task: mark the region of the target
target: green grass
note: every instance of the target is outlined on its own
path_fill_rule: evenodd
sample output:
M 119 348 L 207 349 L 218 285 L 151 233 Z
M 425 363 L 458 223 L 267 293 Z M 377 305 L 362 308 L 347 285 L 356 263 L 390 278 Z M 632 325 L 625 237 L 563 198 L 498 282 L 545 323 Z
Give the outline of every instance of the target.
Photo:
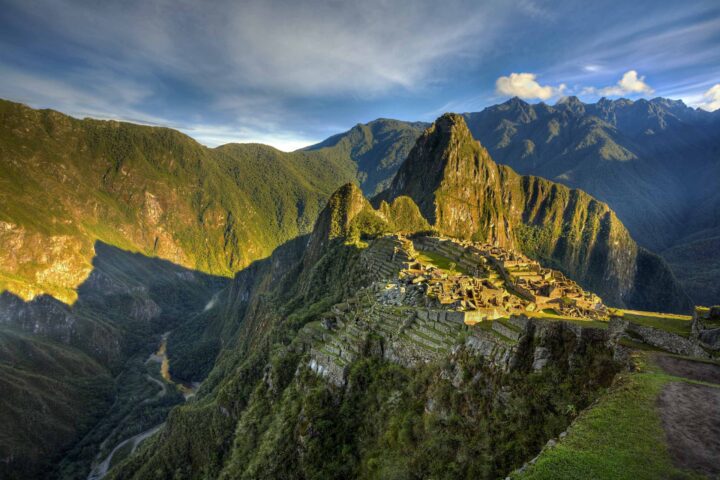
M 438 268 L 450 274 L 469 274 L 466 270 L 458 265 L 455 261 L 443 255 L 427 251 L 419 251 L 417 259 L 420 263 L 433 265 Z M 451 264 L 455 264 L 453 269 Z
M 544 451 L 535 464 L 523 473 L 512 477 L 516 479 L 551 480 L 589 478 L 598 479 L 610 479 L 649 480 L 661 478 L 702 478 L 676 468 L 672 465 L 659 415 L 656 409 L 656 399 L 665 384 L 679 379 L 660 372 L 652 366 L 646 370 L 619 377 L 614 387 L 594 406 L 587 410 L 575 421 L 566 438 L 559 442 L 555 448 Z
M 687 337 L 691 334 L 691 325 L 692 317 L 685 315 L 670 314 L 651 312 L 644 312 L 629 310 L 621 310 L 623 319 L 645 326 L 655 328 Z
M 555 321 L 563 321 L 588 328 L 594 328 L 607 329 L 609 324 L 607 321 L 584 318 L 571 317 L 559 315 L 546 309 L 540 312 L 526 312 L 527 315 L 533 318 Z

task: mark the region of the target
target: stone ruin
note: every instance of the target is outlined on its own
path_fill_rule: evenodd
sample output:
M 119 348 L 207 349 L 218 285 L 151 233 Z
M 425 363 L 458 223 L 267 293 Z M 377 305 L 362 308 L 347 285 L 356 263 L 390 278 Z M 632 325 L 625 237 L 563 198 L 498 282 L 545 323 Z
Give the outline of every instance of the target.
M 414 240 L 414 246 L 417 250 L 430 252 L 450 259 L 466 273 L 453 274 L 414 261 L 400 276 L 415 284 L 426 283 L 428 295 L 436 299 L 438 303 L 449 308 L 468 312 L 467 317 L 476 321 L 506 317 L 524 312 L 542 311 L 549 309 L 561 316 L 580 318 L 606 318 L 607 310 L 598 296 L 584 290 L 574 282 L 566 278 L 561 272 L 544 268 L 537 262 L 517 252 L 506 250 L 492 245 L 458 241 L 451 239 L 425 236 Z
M 557 272 L 540 268 L 538 264 L 518 254 L 489 246 L 465 243 L 432 237 L 422 237 L 412 240 L 396 235 L 388 235 L 372 241 L 361 254 L 359 271 L 353 271 L 353 275 L 362 275 L 367 286 L 359 289 L 342 303 L 334 305 L 316 321 L 303 326 L 293 346 L 309 353 L 308 367 L 334 384 L 343 385 L 350 363 L 364 351 L 369 350 L 387 360 L 409 367 L 445 358 L 462 346 L 483 357 L 488 363 L 506 371 L 512 367 L 520 339 L 524 336 L 548 327 L 539 325 L 565 323 L 528 318 L 527 313 L 550 304 L 562 315 L 599 315 L 603 308 L 599 298 L 585 292 Z M 452 273 L 419 261 L 418 250 L 433 252 L 451 259 L 464 273 Z M 533 364 L 534 369 L 541 369 L 546 361 L 542 348 L 538 347 Z M 576 301 L 557 303 L 551 301 L 569 295 Z M 567 325 L 580 331 L 583 327 Z

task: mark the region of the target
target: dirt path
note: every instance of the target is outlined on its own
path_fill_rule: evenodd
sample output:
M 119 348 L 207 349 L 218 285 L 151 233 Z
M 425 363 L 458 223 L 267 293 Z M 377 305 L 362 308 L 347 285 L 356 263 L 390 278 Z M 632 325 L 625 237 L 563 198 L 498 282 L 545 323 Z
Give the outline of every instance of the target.
M 658 398 L 657 404 L 668 443 L 669 451 L 675 465 L 680 468 L 693 470 L 714 478 L 720 478 L 720 366 L 667 356 L 659 356 L 654 360 L 667 373 L 692 380 L 718 384 L 717 386 L 703 385 L 681 381 L 667 383 Z
M 720 384 L 720 365 L 684 359 L 666 355 L 657 355 L 654 360 L 666 373 L 677 376 L 687 378 L 693 380 L 711 383 Z

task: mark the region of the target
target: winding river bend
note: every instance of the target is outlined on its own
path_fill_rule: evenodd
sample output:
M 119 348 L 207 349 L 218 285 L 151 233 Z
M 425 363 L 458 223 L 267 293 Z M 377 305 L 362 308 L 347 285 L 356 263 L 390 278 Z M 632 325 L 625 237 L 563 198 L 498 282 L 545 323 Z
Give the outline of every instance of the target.
M 160 372 L 164 382 L 148 374 L 144 375 L 148 381 L 158 386 L 160 390 L 154 398 L 146 398 L 143 402 L 147 402 L 155 398 L 160 398 L 168 394 L 168 388 L 177 388 L 183 395 L 186 400 L 193 397 L 200 383 L 187 384 L 175 382 L 170 375 L 169 366 L 169 360 L 167 354 L 167 338 L 171 332 L 165 332 L 161 337 L 160 344 L 156 352 L 152 353 L 148 358 L 145 363 L 160 363 Z M 125 455 L 131 455 L 143 441 L 155 434 L 161 429 L 164 423 L 162 423 L 118 443 L 104 459 L 96 458 L 96 463 L 88 476 L 88 480 L 100 480 L 106 475 L 112 464 L 113 459 L 117 453 L 129 448 L 129 452 Z M 127 420 L 123 420 L 113 431 L 122 425 Z M 103 441 L 101 448 L 105 446 Z

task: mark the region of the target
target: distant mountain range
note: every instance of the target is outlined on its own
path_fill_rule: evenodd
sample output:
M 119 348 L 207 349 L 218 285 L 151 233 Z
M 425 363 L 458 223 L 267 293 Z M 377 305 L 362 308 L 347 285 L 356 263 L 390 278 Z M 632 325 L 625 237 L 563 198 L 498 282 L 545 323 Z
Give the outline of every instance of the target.
M 609 204 L 639 244 L 662 255 L 670 264 L 675 274 L 696 303 L 709 304 L 720 300 L 720 284 L 712 280 L 720 277 L 720 112 L 708 112 L 688 107 L 681 101 L 657 98 L 651 100 L 603 99 L 593 104 L 586 104 L 574 97 L 567 97 L 553 106 L 542 103 L 533 105 L 516 98 L 475 113 L 463 114 L 471 133 L 498 163 L 508 165 L 521 174 L 537 175 L 580 189 Z M 399 169 L 403 159 L 400 155 L 384 155 L 383 152 L 404 152 L 428 125 L 379 119 L 364 125 L 357 125 L 344 134 L 338 135 L 308 149 L 315 150 L 332 145 L 345 145 L 354 161 L 364 160 L 360 168 L 368 174 L 361 176 L 363 191 L 369 195 L 377 193 Z M 374 164 L 367 159 L 380 158 Z

